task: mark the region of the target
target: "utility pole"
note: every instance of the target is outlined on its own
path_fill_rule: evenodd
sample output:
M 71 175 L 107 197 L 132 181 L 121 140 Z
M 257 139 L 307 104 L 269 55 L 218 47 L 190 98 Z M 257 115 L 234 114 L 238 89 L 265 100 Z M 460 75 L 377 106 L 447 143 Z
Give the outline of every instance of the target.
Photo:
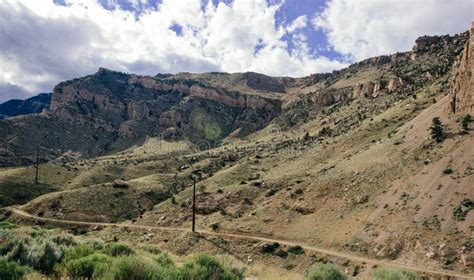
M 192 214 L 192 231 L 194 234 L 195 230 L 195 223 L 196 205 L 196 177 L 197 176 L 193 175 L 193 197 Z
M 38 184 L 38 180 L 39 164 L 39 151 L 40 149 L 38 145 L 36 153 L 35 171 L 35 184 Z

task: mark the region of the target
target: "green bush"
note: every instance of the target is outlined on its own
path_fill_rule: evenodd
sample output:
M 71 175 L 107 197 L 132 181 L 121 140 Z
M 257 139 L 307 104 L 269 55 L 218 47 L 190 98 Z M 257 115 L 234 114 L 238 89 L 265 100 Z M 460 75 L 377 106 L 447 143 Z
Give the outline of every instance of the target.
M 103 250 L 105 254 L 115 257 L 125 255 L 132 255 L 135 253 L 127 244 L 119 243 L 110 243 L 105 246 L 104 250 Z
M 45 238 L 39 242 L 31 244 L 28 249 L 27 261 L 26 263 L 35 269 L 43 272 L 48 274 L 52 272 L 55 265 L 62 261 L 64 254 L 63 249 L 55 243 L 49 238 Z
M 347 276 L 341 271 L 333 265 L 328 263 L 322 264 L 324 263 L 319 263 L 309 270 L 307 278 L 309 280 L 346 280 Z
M 465 200 L 461 201 L 460 205 L 454 209 L 453 214 L 454 218 L 459 221 L 464 221 L 469 212 L 474 209 L 474 200 L 467 199 L 463 199 Z
M 77 245 L 76 241 L 71 237 L 73 236 L 62 234 L 58 234 L 60 235 L 56 235 L 51 238 L 53 242 L 59 245 L 72 246 Z
M 264 253 L 271 253 L 275 252 L 276 249 L 280 247 L 280 244 L 278 242 L 274 242 L 272 243 L 264 244 L 262 247 L 261 251 Z
M 11 240 L 10 240 L 3 246 L 2 247 L 2 254 L 9 260 L 15 261 L 21 264 L 27 264 L 28 262 L 28 251 L 29 249 L 27 244 L 25 240 L 21 238 L 15 238 Z
M 42 235 L 35 239 L 33 239 L 27 236 L 23 237 L 19 237 L 11 235 L 9 237 L 6 235 L 3 243 L 0 247 L 0 252 L 8 260 L 17 262 L 22 265 L 26 265 L 30 266 L 36 270 L 46 273 L 52 272 L 55 265 L 62 261 L 64 254 L 63 247 L 54 242 L 52 238 Z
M 464 132 L 467 132 L 469 129 L 469 124 L 472 120 L 472 118 L 470 114 L 465 115 L 462 119 L 461 124 L 461 125 Z
M 1 259 L 0 257 L 0 279 L 6 279 L 17 280 L 22 279 L 24 275 L 30 272 L 30 268 L 26 267 L 27 266 L 22 266 L 15 262 L 9 261 L 2 257 Z
M 142 245 L 141 247 L 143 250 L 152 254 L 160 254 L 161 252 L 161 250 L 157 246 L 149 244 L 144 244 L 146 245 Z
M 304 254 L 304 250 L 301 246 L 297 245 L 295 246 L 293 246 L 289 247 L 287 251 L 290 253 L 297 255 Z
M 443 174 L 448 175 L 448 174 L 452 174 L 453 173 L 453 169 L 449 168 L 447 168 L 443 170 Z
M 7 221 L 1 221 L 0 224 L 0 229 L 11 229 L 16 227 L 16 225 L 11 223 Z
M 203 280 L 207 279 L 212 280 L 226 280 L 243 279 L 243 272 L 235 269 L 230 269 L 224 268 L 222 264 L 214 257 L 204 254 L 198 254 L 189 261 L 184 264 L 180 269 L 180 279 L 188 280 Z
M 167 279 L 172 279 L 165 276 L 163 272 L 156 263 L 150 262 L 145 259 L 141 258 L 137 256 L 122 256 L 117 258 L 112 266 L 103 279 L 118 280 L 144 280 Z
M 67 262 L 63 265 L 61 269 L 60 274 L 65 274 L 69 277 L 74 279 L 78 278 L 95 279 L 103 277 L 106 272 L 112 263 L 112 258 L 106 255 L 98 253 L 96 253 L 80 258 L 71 260 Z
M 169 268 L 174 268 L 175 266 L 173 261 L 169 258 L 168 254 L 164 253 L 162 253 L 153 258 L 153 259 L 160 267 Z
M 387 267 L 378 267 L 373 271 L 372 275 L 372 279 L 375 280 L 414 280 L 419 279 L 418 275 L 414 272 L 402 269 Z
M 66 262 L 72 260 L 77 259 L 91 255 L 95 253 L 96 249 L 93 243 L 89 242 L 87 242 L 82 244 L 71 247 L 66 249 L 64 253 L 64 258 Z

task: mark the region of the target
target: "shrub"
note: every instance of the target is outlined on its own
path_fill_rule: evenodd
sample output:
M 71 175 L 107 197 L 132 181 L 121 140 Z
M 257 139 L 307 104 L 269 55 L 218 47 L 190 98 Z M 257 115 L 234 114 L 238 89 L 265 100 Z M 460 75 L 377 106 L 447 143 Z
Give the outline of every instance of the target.
M 77 259 L 91 255 L 96 252 L 96 248 L 95 248 L 93 243 L 92 242 L 88 242 L 69 248 L 66 249 L 64 255 L 65 255 L 64 259 L 66 262 L 68 261 Z
M 415 272 L 410 271 L 402 269 L 385 267 L 378 267 L 373 271 L 372 275 L 372 279 L 375 280 L 414 280 L 419 279 L 419 278 Z
M 115 257 L 125 255 L 130 255 L 134 254 L 134 252 L 127 244 L 119 243 L 111 243 L 107 244 L 103 251 L 104 251 L 105 254 Z
M 1 259 L 0 257 L 0 279 L 7 279 L 16 280 L 23 279 L 23 276 L 29 272 L 30 272 L 30 268 L 26 267 L 27 266 L 22 266 L 15 262 L 9 261 L 2 257 Z
M 318 263 L 312 268 L 310 270 L 307 277 L 308 280 L 346 280 L 347 276 L 341 271 L 333 265 L 328 263 L 322 264 L 324 263 Z
M 29 265 L 35 269 L 47 273 L 53 272 L 54 265 L 62 261 L 64 254 L 63 250 L 49 238 L 44 239 L 40 242 L 34 243 L 28 248 L 27 263 Z
M 443 170 L 443 174 L 448 175 L 448 174 L 452 174 L 453 173 L 453 169 L 449 168 L 447 168 Z
M 223 266 L 216 258 L 205 254 L 198 254 L 189 261 L 184 264 L 180 269 L 180 279 L 196 279 L 222 280 L 226 280 L 243 279 L 243 273 L 234 269 L 228 269 Z
M 123 280 L 148 280 L 161 279 L 166 278 L 163 272 L 159 268 L 157 264 L 148 261 L 144 259 L 137 256 L 121 256 L 116 259 L 104 278 L 104 279 Z
M 453 214 L 454 218 L 459 221 L 464 221 L 469 212 L 474 209 L 474 201 L 469 199 L 463 199 L 465 200 L 461 201 L 460 205 L 454 209 Z
M 8 241 L 2 248 L 3 253 L 9 261 L 10 260 L 15 261 L 21 264 L 27 264 L 28 254 L 28 246 L 24 239 L 20 238 L 15 238 L 15 239 Z
M 76 241 L 69 235 L 60 234 L 52 237 L 52 241 L 57 244 L 60 245 L 70 246 L 77 245 Z
M 35 239 L 28 237 L 14 237 L 10 235 L 4 242 L 0 249 L 1 252 L 7 260 L 15 261 L 22 265 L 27 265 L 37 270 L 47 273 L 53 272 L 54 265 L 62 261 L 64 254 L 63 247 L 57 244 L 50 237 L 42 237 Z
M 264 253 L 271 253 L 275 252 L 276 249 L 279 248 L 280 244 L 278 242 L 274 242 L 272 243 L 264 244 L 262 247 L 261 251 Z
M 16 225 L 11 223 L 7 221 L 1 221 L 0 224 L 0 229 L 11 229 L 16 227 Z
M 304 250 L 301 246 L 297 245 L 295 246 L 293 246 L 289 247 L 287 251 L 290 253 L 297 255 L 304 254 Z
M 161 250 L 157 246 L 149 244 L 145 244 L 140 247 L 143 249 L 143 250 L 152 254 L 160 254 L 161 252 Z
M 472 118 L 470 114 L 468 114 L 464 116 L 461 122 L 461 124 L 463 131 L 467 132 L 469 129 L 469 124 L 472 120 Z
M 78 278 L 95 279 L 102 277 L 112 263 L 112 258 L 106 255 L 98 253 L 96 253 L 80 258 L 71 260 L 63 264 L 60 270 L 69 277 L 74 279 Z
M 277 256 L 281 257 L 282 258 L 286 258 L 288 255 L 288 253 L 282 249 L 278 249 L 274 254 Z
M 169 258 L 168 254 L 164 253 L 162 253 L 153 258 L 156 263 L 161 267 L 170 268 L 174 268 L 175 266 L 173 261 Z

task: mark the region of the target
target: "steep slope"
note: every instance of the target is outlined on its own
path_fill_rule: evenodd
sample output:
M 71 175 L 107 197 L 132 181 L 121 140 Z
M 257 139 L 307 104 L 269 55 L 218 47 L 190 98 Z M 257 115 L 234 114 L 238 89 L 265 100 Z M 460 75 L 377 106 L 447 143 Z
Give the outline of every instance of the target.
M 29 98 L 25 100 L 20 100 L 16 99 L 10 100 L 4 103 L 0 104 L 0 119 L 16 116 L 29 114 L 36 113 L 41 113 L 43 110 L 48 108 L 51 101 L 51 93 L 43 93 L 36 96 Z

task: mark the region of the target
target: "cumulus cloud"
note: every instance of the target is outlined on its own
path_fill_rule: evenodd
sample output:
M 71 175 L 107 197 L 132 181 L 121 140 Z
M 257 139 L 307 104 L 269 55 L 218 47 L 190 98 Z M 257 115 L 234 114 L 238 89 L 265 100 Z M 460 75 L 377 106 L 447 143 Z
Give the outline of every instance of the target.
M 298 29 L 306 27 L 307 23 L 307 16 L 305 15 L 303 15 L 298 17 L 287 27 L 287 31 L 291 33 Z
M 412 47 L 415 39 L 422 35 L 428 35 L 453 34 L 462 32 L 470 28 L 470 23 L 474 18 L 474 0 L 405 0 L 389 1 L 369 0 L 363 1 L 341 0 L 330 0 L 320 14 L 315 17 L 312 21 L 315 28 L 323 30 L 327 35 L 329 44 L 339 53 L 349 56 L 354 60 L 360 60 L 373 56 L 407 50 Z
M 0 101 L 16 96 L 23 97 L 26 93 L 33 94 L 52 90 L 53 86 L 61 81 L 78 77 L 95 72 L 99 66 L 126 72 L 153 75 L 159 72 L 163 73 L 220 71 L 231 72 L 254 71 L 276 76 L 302 76 L 318 72 L 326 72 L 346 66 L 348 61 L 353 61 L 377 55 L 410 49 L 416 37 L 425 34 L 455 33 L 467 30 L 474 9 L 472 0 L 410 0 L 386 1 L 374 0 L 364 1 L 330 0 L 318 15 L 311 19 L 306 15 L 298 16 L 290 22 L 278 22 L 276 18 L 283 5 L 282 1 L 253 0 L 224 1 L 217 4 L 208 0 L 159 0 L 156 5 L 146 0 L 79 0 L 0 0 Z M 318 56 L 318 47 L 309 45 L 314 38 L 308 38 L 309 23 L 326 34 L 330 52 L 340 53 L 345 58 L 341 61 L 330 57 Z M 126 3 L 132 9 L 124 10 L 120 4 Z M 317 43 L 325 46 L 324 37 Z
M 272 75 L 304 76 L 311 73 L 331 70 L 346 66 L 344 62 L 316 56 L 310 52 L 304 36 L 297 35 L 300 29 L 307 25 L 307 17 L 299 17 L 288 25 L 275 23 L 275 14 L 282 4 L 271 4 L 265 0 L 236 0 L 229 4 L 220 3 L 216 5 L 209 1 L 192 0 L 186 1 L 163 0 L 153 9 L 141 9 L 139 13 L 121 9 L 116 0 L 108 0 L 105 7 L 95 0 L 63 0 L 64 5 L 57 5 L 51 0 L 1 0 L 0 5 L 0 65 L 3 76 L 0 83 L 11 87 L 0 86 L 0 101 L 10 97 L 3 89 L 15 87 L 29 93 L 48 91 L 58 82 L 92 73 L 100 66 L 126 72 L 152 75 L 161 72 L 173 73 L 184 71 L 192 72 L 223 71 L 230 72 L 257 71 Z M 137 9 L 147 5 L 147 0 L 126 0 Z M 293 50 L 289 50 L 288 39 L 295 40 Z M 176 33 L 172 27 L 178 27 L 180 31 Z

